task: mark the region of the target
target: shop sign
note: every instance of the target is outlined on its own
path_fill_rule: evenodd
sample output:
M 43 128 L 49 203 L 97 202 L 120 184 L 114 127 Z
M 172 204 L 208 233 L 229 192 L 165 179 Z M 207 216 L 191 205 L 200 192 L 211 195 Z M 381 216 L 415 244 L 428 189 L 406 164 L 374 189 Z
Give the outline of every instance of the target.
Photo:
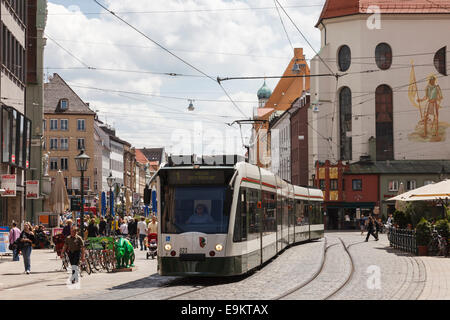
M 2 196 L 7 197 L 15 197 L 16 195 L 16 175 L 14 174 L 4 174 L 6 175 L 1 175 L 1 188 L 5 190 L 5 191 Z
M 39 199 L 39 180 L 29 180 L 31 181 L 26 181 L 26 199 Z
M 0 253 L 10 253 L 13 251 L 9 250 L 9 232 L 0 232 Z

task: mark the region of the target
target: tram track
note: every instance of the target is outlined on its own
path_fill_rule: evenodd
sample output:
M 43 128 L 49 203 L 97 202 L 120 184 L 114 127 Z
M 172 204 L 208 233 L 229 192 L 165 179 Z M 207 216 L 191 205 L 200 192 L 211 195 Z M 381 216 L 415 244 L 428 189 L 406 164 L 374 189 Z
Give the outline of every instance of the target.
M 320 267 L 308 280 L 293 288 L 274 298 L 274 300 L 280 300 L 292 294 L 293 293 L 298 291 L 307 285 L 313 282 L 322 271 L 325 263 L 326 257 L 326 251 L 330 248 L 328 247 L 334 246 L 334 244 L 327 247 L 327 237 L 324 237 L 324 247 L 321 260 Z
M 350 281 L 353 275 L 355 270 L 354 263 L 353 259 L 349 251 L 348 247 L 346 247 L 344 241 L 339 236 L 339 240 L 341 241 L 343 247 L 349 258 L 351 268 L 350 272 L 345 281 L 342 285 L 322 300 L 328 300 L 342 290 Z
M 292 288 L 278 296 L 274 300 L 284 299 L 290 296 L 294 296 L 302 293 L 302 289 L 308 286 L 320 285 L 320 280 L 317 280 L 321 277 L 326 277 L 324 271 L 327 267 L 327 257 L 329 254 L 330 248 L 334 247 L 340 244 L 345 252 L 350 265 L 350 269 L 344 281 L 335 289 L 330 293 L 328 293 L 322 298 L 319 300 L 327 300 L 331 298 L 340 292 L 345 288 L 352 278 L 355 270 L 354 265 L 353 259 L 349 251 L 342 238 L 338 237 L 339 242 L 331 244 L 327 246 L 327 237 L 325 237 L 325 241 L 323 254 L 321 262 L 319 267 L 315 273 L 306 281 Z

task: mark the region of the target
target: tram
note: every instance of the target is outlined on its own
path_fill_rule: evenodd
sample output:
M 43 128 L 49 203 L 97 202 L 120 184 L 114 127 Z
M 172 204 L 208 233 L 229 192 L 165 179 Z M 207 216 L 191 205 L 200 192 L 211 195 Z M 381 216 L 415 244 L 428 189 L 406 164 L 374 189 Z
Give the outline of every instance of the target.
M 208 164 L 204 161 L 198 165 L 193 161 L 182 161 L 176 165 L 170 156 L 168 163 L 162 164 L 156 174 L 159 219 L 158 228 L 158 273 L 164 276 L 232 276 L 244 274 L 260 266 L 293 244 L 321 238 L 324 234 L 323 216 L 321 209 L 323 194 L 320 189 L 293 186 L 267 170 L 239 160 L 237 156 L 233 156 L 232 164 L 226 164 L 230 156 L 223 156 L 223 164 L 217 165 L 217 161 Z

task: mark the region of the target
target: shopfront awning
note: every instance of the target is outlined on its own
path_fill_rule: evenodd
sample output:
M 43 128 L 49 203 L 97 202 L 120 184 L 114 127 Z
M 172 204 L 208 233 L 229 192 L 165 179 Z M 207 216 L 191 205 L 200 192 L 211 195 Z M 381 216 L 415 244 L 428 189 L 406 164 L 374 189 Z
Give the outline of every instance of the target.
M 374 202 L 343 202 L 341 203 L 325 203 L 327 209 L 328 208 L 359 208 L 364 209 L 362 208 L 373 209 L 376 205 L 376 203 Z

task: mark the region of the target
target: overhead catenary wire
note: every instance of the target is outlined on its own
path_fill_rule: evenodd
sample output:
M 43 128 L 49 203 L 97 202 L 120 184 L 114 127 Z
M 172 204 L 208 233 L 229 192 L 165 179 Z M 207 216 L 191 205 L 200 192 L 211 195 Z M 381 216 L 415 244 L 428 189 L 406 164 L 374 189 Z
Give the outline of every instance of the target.
M 294 26 L 295 28 L 300 34 L 306 42 L 316 55 L 322 62 L 332 74 L 335 74 L 328 64 L 325 62 L 312 45 L 307 38 L 298 27 L 283 7 L 278 0 L 275 0 L 288 18 Z
M 231 8 L 225 8 L 195 9 L 173 10 L 160 10 L 138 11 L 117 11 L 116 14 L 161 14 L 184 13 L 198 13 L 205 12 L 212 13 L 216 12 L 219 13 L 224 12 L 243 11 L 266 10 L 272 10 L 276 8 L 272 6 L 266 6 L 264 7 L 253 7 Z M 316 4 L 312 4 L 294 5 L 286 6 L 286 8 L 308 8 L 323 7 L 324 3 L 320 3 Z M 37 15 L 53 15 L 57 16 L 74 15 L 79 14 L 79 12 L 57 13 L 44 13 L 38 12 Z M 108 13 L 100 12 L 81 12 L 85 15 L 102 15 Z M 6 13 L 1 15 L 6 15 Z
M 212 81 L 217 82 L 227 96 L 238 111 L 245 116 L 247 116 L 237 105 L 222 85 L 217 80 L 206 73 L 185 60 L 172 52 L 160 44 L 156 41 L 152 39 L 144 33 L 110 10 L 104 6 L 96 0 L 92 0 L 105 10 L 109 12 L 118 19 L 143 36 L 150 41 L 174 57 L 190 67 L 200 73 L 211 79 Z
M 282 25 L 283 29 L 285 33 L 289 43 L 292 49 L 293 52 L 294 50 L 294 48 L 289 36 L 286 29 L 282 18 L 277 5 L 276 2 L 276 0 L 274 0 L 274 4 L 278 15 L 280 19 L 280 21 Z
M 181 52 L 196 53 L 212 55 L 221 55 L 242 56 L 256 58 L 282 59 L 287 60 L 291 59 L 291 57 L 273 56 L 269 56 L 243 53 L 233 52 L 201 51 L 203 50 L 191 50 L 175 48 L 168 48 L 169 50 L 177 52 Z M 89 41 L 84 41 L 69 39 L 53 39 L 60 42 L 65 42 L 78 43 L 88 45 L 102 45 L 122 47 L 139 48 L 144 49 L 148 49 L 153 48 L 150 46 L 134 45 L 122 43 Z M 437 52 L 423 52 L 421 53 L 395 54 L 392 55 L 392 58 L 405 57 L 409 57 L 425 55 L 431 55 Z M 375 59 L 375 56 L 351 56 L 352 64 L 358 64 L 360 63 L 352 60 L 367 59 Z M 322 60 L 330 62 L 335 62 L 338 60 L 335 58 L 327 58 L 323 57 Z M 316 58 L 305 58 L 307 62 Z M 445 51 L 450 53 L 450 50 Z M 30 37 L 33 38 L 38 38 L 36 37 Z

